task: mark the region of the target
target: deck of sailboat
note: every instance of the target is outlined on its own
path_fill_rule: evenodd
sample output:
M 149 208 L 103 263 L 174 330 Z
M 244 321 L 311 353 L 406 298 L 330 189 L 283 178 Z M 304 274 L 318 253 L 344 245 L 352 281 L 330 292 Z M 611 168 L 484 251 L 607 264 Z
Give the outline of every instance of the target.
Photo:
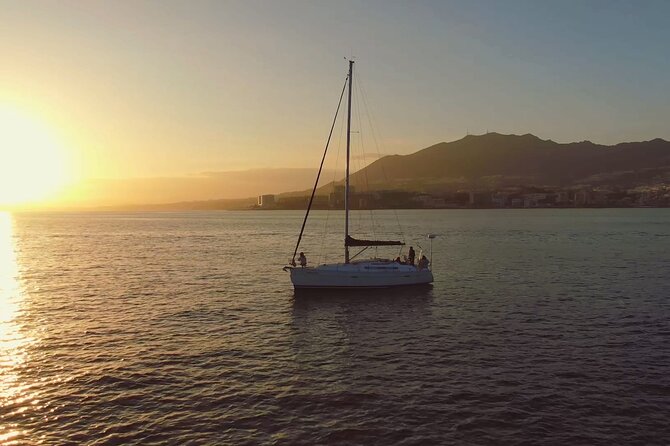
M 432 272 L 427 268 L 420 269 L 413 265 L 400 263 L 388 260 L 363 260 L 346 263 L 324 264 L 312 267 L 299 267 L 291 268 L 291 278 L 296 288 L 378 288 L 415 285 L 431 283 L 433 279 Z
M 311 269 L 345 271 L 380 271 L 411 272 L 419 271 L 417 267 L 411 264 L 399 263 L 391 260 L 383 259 L 369 259 L 365 260 L 355 260 L 348 263 L 341 263 L 323 264 L 315 266 Z

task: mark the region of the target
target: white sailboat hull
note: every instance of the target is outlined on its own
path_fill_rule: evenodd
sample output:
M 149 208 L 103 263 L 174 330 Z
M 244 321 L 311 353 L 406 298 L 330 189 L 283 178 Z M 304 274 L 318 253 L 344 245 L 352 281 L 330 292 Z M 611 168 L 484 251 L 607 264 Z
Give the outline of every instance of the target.
M 414 266 L 401 264 L 389 261 L 362 261 L 345 264 L 328 264 L 303 268 L 299 267 L 287 268 L 290 272 L 293 285 L 297 289 L 315 288 L 330 289 L 381 288 L 430 284 L 433 280 L 432 272 L 427 268 L 420 269 Z

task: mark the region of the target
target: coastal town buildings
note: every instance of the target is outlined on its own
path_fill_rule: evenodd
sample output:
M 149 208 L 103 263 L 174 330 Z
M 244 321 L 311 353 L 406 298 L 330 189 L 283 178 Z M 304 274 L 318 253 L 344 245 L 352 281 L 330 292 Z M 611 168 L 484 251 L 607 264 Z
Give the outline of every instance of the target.
M 627 189 L 587 187 L 566 188 L 510 187 L 499 190 L 490 190 L 478 189 L 439 193 L 415 192 L 400 190 L 384 190 L 369 192 L 354 191 L 350 197 L 350 205 L 352 209 L 403 209 L 422 208 L 431 209 L 450 208 L 454 209 L 485 208 L 558 208 L 607 207 L 670 207 L 670 183 Z M 309 200 L 309 196 L 290 194 L 292 195 L 260 195 L 255 209 L 305 209 Z M 329 195 L 315 195 L 313 203 L 313 209 L 344 209 L 344 192 L 342 187 L 336 186 Z

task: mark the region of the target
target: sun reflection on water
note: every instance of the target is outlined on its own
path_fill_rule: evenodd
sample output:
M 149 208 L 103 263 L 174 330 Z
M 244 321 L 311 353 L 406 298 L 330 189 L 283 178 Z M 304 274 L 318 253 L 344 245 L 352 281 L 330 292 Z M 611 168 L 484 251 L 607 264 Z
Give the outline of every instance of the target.
M 26 355 L 25 348 L 29 340 L 22 334 L 20 326 L 17 322 L 23 298 L 19 281 L 19 272 L 13 234 L 13 217 L 8 213 L 0 211 L 0 406 L 2 413 L 0 420 L 0 442 L 11 441 L 22 434 L 12 422 L 6 422 L 5 416 L 22 410 L 23 403 L 28 403 L 25 393 L 25 386 L 21 381 L 20 371 L 24 365 Z

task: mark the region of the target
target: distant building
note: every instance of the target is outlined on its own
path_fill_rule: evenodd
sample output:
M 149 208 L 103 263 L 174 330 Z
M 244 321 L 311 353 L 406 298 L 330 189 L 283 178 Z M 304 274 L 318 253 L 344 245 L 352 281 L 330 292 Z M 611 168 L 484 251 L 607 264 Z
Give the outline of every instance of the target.
M 429 194 L 420 194 L 414 197 L 413 196 L 413 201 L 419 205 L 424 208 L 440 208 L 446 206 L 446 202 L 444 198 L 439 197 L 435 197 Z
M 523 207 L 524 203 L 524 199 L 522 198 L 512 198 L 510 203 L 513 208 L 518 208 Z
M 298 196 L 296 197 L 284 197 L 279 200 L 278 205 L 281 209 L 297 209 L 299 210 L 306 209 L 309 201 L 309 196 Z
M 574 201 L 575 205 L 579 206 L 583 206 L 590 205 L 592 202 L 592 195 L 591 191 L 587 190 L 582 190 L 575 192 L 575 196 Z
M 592 193 L 592 198 L 591 203 L 600 206 L 605 206 L 608 202 L 608 196 L 609 192 L 607 191 L 596 191 Z
M 452 193 L 447 195 L 446 200 L 447 201 L 446 206 L 456 208 L 464 207 L 468 204 L 469 200 L 469 192 L 459 191 L 458 192 Z
M 491 193 L 487 191 L 483 192 L 473 191 L 469 191 L 469 202 L 468 200 L 469 205 L 474 207 L 478 207 L 489 205 L 492 203 L 491 198 Z
M 562 206 L 568 205 L 570 202 L 570 196 L 568 191 L 560 191 L 555 193 L 555 201 L 557 205 Z
M 265 195 L 262 195 L 258 196 L 258 206 L 262 208 L 270 208 L 275 207 L 276 203 L 275 199 L 275 195 L 269 194 Z
M 544 202 L 547 197 L 547 193 L 530 193 L 528 194 L 524 194 L 524 207 L 527 208 L 541 207 L 545 204 Z
M 324 195 L 315 195 L 312 204 L 312 208 L 317 209 L 327 209 L 329 206 L 329 197 Z
M 498 192 L 492 196 L 492 203 L 495 207 L 499 208 L 503 208 L 507 206 L 510 200 L 509 198 L 509 194 L 505 193 L 502 193 Z
M 344 208 L 345 196 L 345 185 L 337 185 L 333 187 L 333 192 L 329 194 L 329 206 L 333 208 Z M 355 187 L 351 185 L 349 190 L 350 194 L 350 199 L 355 193 Z

